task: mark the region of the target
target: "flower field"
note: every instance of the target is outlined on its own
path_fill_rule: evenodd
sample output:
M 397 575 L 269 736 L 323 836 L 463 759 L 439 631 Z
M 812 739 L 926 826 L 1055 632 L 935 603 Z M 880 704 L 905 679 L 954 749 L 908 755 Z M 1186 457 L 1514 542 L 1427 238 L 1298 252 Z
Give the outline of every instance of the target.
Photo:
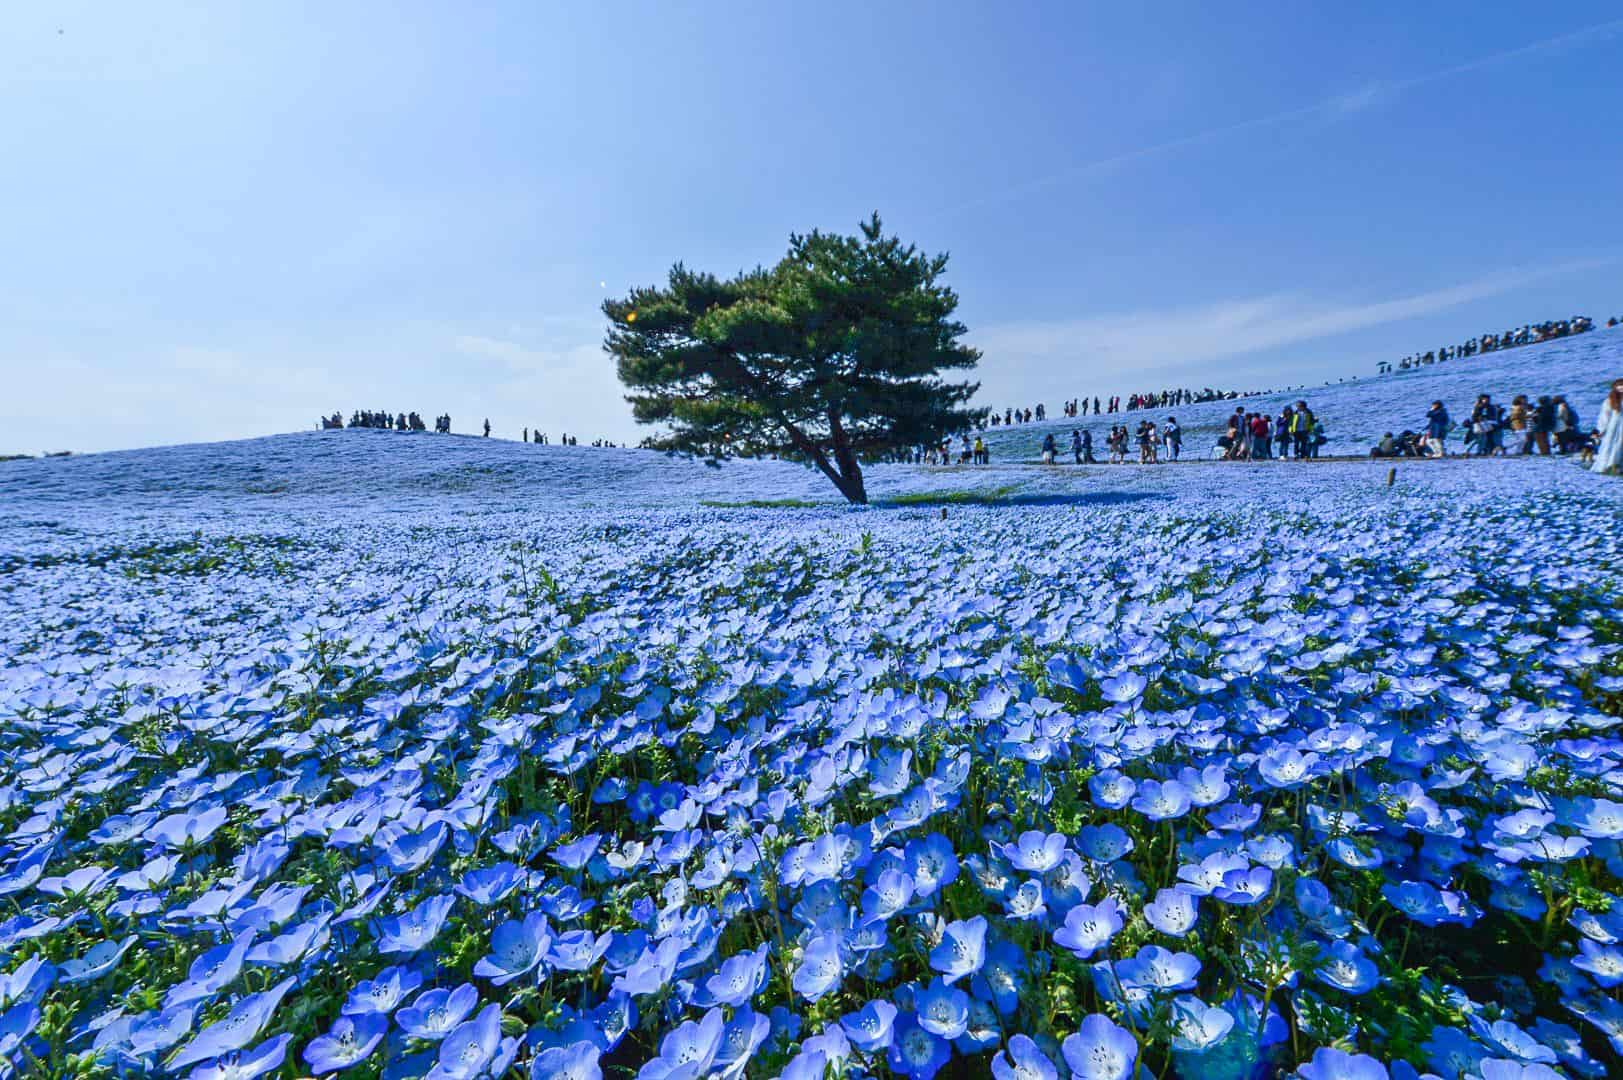
M 568 451 L 365 432 L 0 466 L 0 741 L 0 1052 L 13 1076 L 695 1077 L 726 1076 L 1267 1077 L 1601 1077 L 1623 1071 L 1623 739 L 1623 554 L 1616 484 L 1553 460 L 1407 465 L 1395 487 L 1367 463 L 1017 475 L 992 505 L 909 505 L 944 482 L 916 470 L 876 470 L 875 491 L 900 503 L 869 509 L 704 509 L 699 501 L 799 495 L 791 466 L 671 462 L 629 451 Z

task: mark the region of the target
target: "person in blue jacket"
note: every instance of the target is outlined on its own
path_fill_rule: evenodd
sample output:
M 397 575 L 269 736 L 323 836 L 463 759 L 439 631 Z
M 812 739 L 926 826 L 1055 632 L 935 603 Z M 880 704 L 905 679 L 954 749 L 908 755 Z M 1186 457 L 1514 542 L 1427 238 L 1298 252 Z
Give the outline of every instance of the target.
M 1448 412 L 1441 401 L 1434 401 L 1426 414 L 1427 428 L 1427 445 L 1433 456 L 1441 457 L 1445 455 L 1445 442 L 1450 423 Z

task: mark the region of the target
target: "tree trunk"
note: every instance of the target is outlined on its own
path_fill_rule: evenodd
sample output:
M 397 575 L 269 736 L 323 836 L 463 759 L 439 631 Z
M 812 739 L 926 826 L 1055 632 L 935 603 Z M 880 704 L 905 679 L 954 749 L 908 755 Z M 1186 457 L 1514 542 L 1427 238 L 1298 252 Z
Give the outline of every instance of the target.
M 830 409 L 828 414 L 835 461 L 838 466 L 840 477 L 835 483 L 851 503 L 861 505 L 868 503 L 859 463 L 850 447 L 836 409 Z
M 850 502 L 863 504 L 867 501 L 859 469 L 855 472 L 855 482 L 846 474 L 843 464 L 837 470 L 822 449 L 794 424 L 780 415 L 778 420 L 789 435 L 792 445 L 811 460 Z

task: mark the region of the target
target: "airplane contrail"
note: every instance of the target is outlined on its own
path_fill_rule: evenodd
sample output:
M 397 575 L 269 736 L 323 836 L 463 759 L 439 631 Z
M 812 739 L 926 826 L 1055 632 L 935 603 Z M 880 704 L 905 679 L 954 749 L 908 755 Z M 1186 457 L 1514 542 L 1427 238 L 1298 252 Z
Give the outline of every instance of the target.
M 1623 28 L 1623 18 L 1597 24 L 1403 80 L 1370 83 L 1357 93 L 1337 95 L 1308 105 L 1224 125 L 1098 159 L 1021 183 L 943 210 L 942 215 L 955 214 L 984 205 L 1016 199 L 1032 191 L 1247 130 L 1264 128 L 1326 112 L 1354 112 L 1390 94 L 1398 94 L 1420 86 L 1566 45 L 1602 39 Z

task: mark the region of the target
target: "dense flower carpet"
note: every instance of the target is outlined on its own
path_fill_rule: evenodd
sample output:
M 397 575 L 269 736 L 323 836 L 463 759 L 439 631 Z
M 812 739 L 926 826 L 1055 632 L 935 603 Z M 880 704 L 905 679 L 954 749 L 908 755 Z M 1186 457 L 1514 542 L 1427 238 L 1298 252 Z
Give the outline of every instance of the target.
M 10 1076 L 910 1076 L 1083 1077 L 1604 1077 L 1622 1068 L 1623 600 L 1617 487 L 1563 462 L 1496 462 L 1411 469 L 1394 488 L 1370 465 L 1242 473 L 1195 465 L 1153 491 L 866 510 L 583 509 L 551 495 L 491 512 L 472 495 L 417 504 L 245 496 L 237 507 L 200 496 L 18 496 L 0 545 L 0 1066 Z

